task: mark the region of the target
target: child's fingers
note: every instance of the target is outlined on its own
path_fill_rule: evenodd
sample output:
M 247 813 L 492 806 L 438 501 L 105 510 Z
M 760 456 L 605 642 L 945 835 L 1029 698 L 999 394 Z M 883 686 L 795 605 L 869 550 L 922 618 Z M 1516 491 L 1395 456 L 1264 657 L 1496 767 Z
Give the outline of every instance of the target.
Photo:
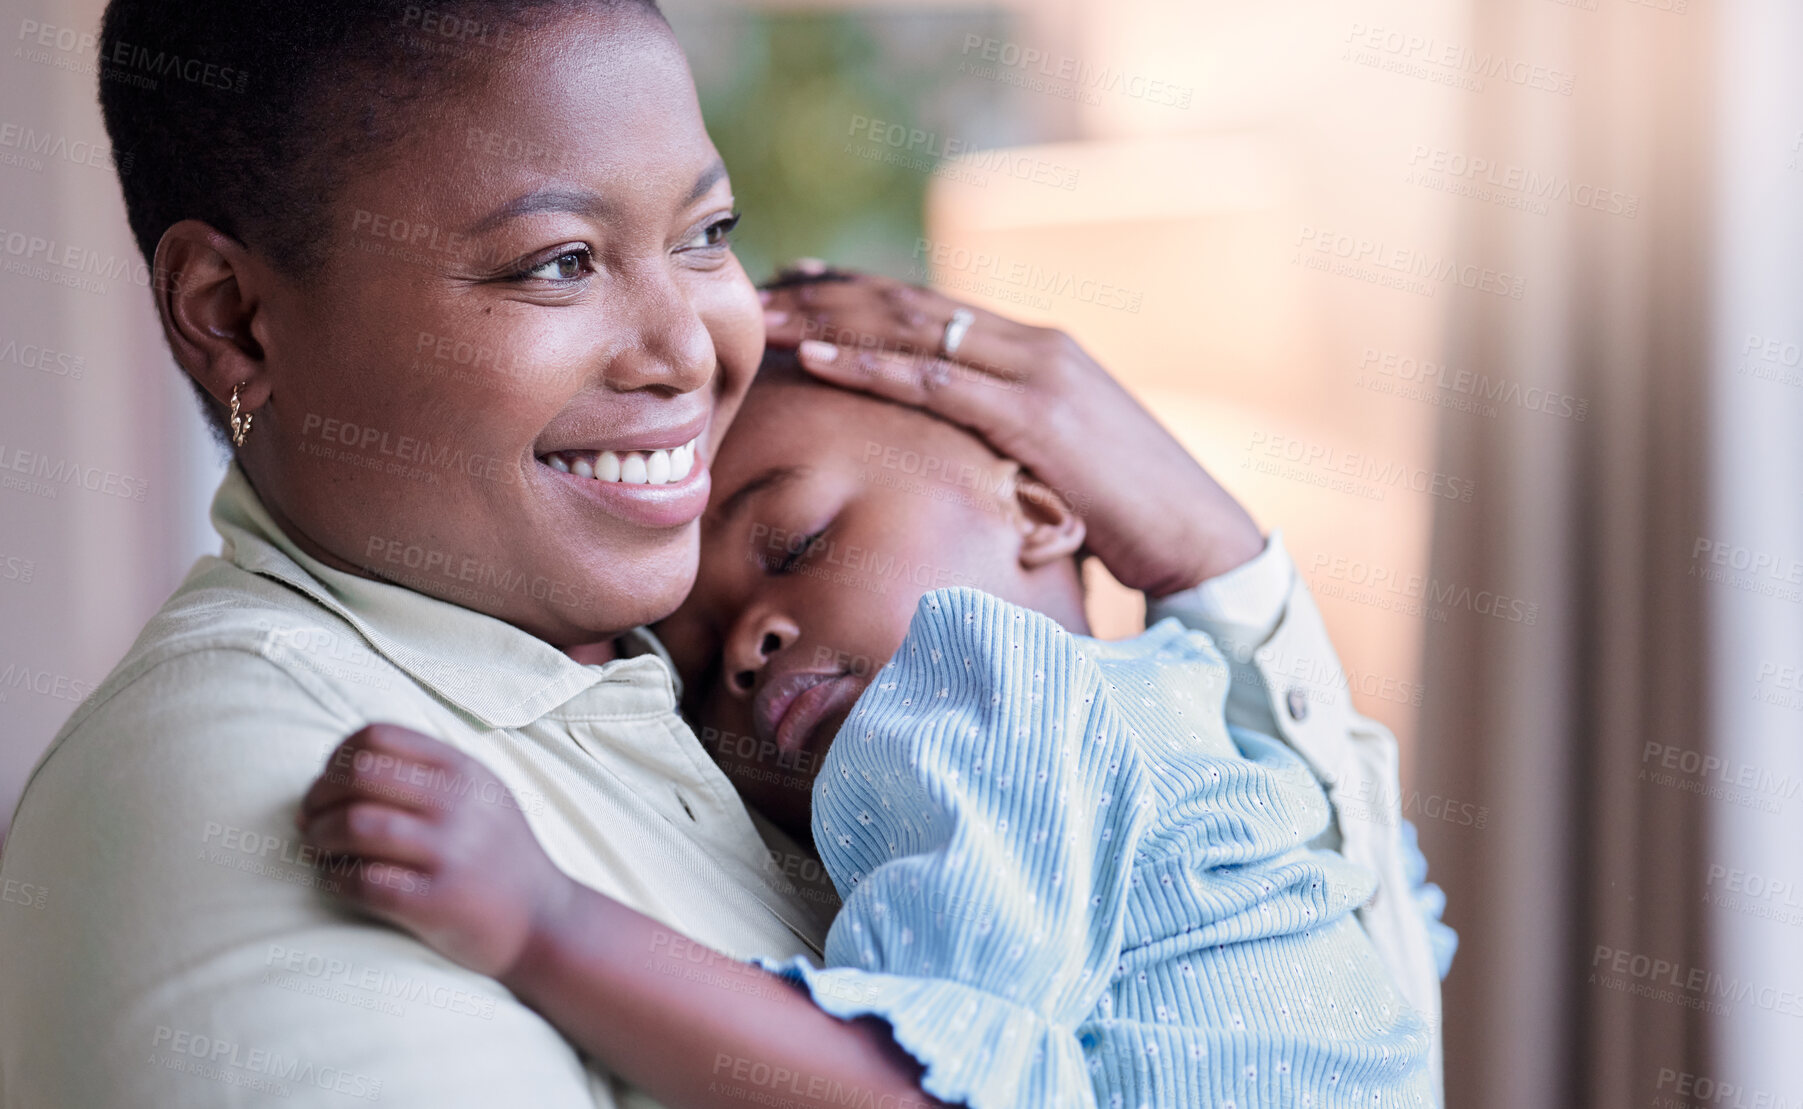
M 383 860 L 356 859 L 354 866 L 336 876 L 338 893 L 379 917 L 401 926 L 409 926 L 419 910 L 427 906 L 419 899 L 432 890 L 432 880 L 429 875 L 405 866 Z
M 435 825 L 415 814 L 389 805 L 366 801 L 352 801 L 312 814 L 302 828 L 308 841 L 323 851 L 336 856 L 354 856 L 367 861 L 385 863 L 423 872 L 434 871 L 441 860 L 440 833 Z
M 370 725 L 353 734 L 335 749 L 322 772 L 303 797 L 300 810 L 303 815 L 342 803 L 348 798 L 360 796 L 377 798 L 422 812 L 444 809 L 446 803 L 439 795 L 446 783 L 458 783 L 470 770 L 471 759 L 447 745 L 403 728 L 390 725 Z

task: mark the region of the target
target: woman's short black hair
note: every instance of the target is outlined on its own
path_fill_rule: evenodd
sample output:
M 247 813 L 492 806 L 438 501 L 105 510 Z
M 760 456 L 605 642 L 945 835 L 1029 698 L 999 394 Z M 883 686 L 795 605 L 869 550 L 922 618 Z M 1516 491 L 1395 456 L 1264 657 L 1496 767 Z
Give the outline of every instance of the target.
M 285 271 L 305 277 L 321 260 L 328 204 L 359 159 L 406 129 L 408 104 L 454 78 L 461 67 L 481 64 L 516 46 L 530 26 L 578 9 L 638 8 L 662 18 L 652 0 L 166 0 L 109 0 L 99 42 L 99 101 L 118 164 L 132 167 L 120 176 L 131 231 L 148 264 L 165 230 L 182 219 L 198 218 L 251 247 Z M 203 406 L 219 429 L 219 412 L 203 395 Z

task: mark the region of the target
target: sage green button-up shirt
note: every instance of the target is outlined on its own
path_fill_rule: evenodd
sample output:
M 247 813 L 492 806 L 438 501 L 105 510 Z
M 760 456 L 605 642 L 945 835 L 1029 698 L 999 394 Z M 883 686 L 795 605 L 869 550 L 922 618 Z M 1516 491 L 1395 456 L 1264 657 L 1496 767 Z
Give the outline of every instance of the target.
M 635 1100 L 494 981 L 459 968 L 401 932 L 350 913 L 332 897 L 293 825 L 298 800 L 337 743 L 368 722 L 394 722 L 443 739 L 482 761 L 508 785 L 548 854 L 571 876 L 738 958 L 817 952 L 833 907 L 828 894 L 790 882 L 793 845 L 752 817 L 676 711 L 674 677 L 649 635 L 638 635 L 639 655 L 587 666 L 509 624 L 411 590 L 334 571 L 301 552 L 275 525 L 236 466 L 212 506 L 224 552 L 200 561 L 111 675 L 60 732 L 34 773 L 13 822 L 0 874 L 17 896 L 0 901 L 0 1105 L 89 1109 L 266 1104 L 342 1106 L 366 1100 L 404 1106 L 587 1109 Z

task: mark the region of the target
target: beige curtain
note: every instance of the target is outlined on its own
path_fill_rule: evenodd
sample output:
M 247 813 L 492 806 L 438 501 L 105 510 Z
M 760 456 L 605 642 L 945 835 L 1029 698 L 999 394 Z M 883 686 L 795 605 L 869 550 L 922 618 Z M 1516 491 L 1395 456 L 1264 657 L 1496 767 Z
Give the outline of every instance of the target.
M 1451 320 L 1449 361 L 1491 379 L 1573 398 L 1572 415 L 1505 411 L 1495 420 L 1446 420 L 1441 439 L 1445 471 L 1471 475 L 1497 499 L 1491 513 L 1437 523 L 1432 565 L 1437 581 L 1490 582 L 1540 604 L 1536 625 L 1429 625 L 1420 788 L 1489 807 L 1494 820 L 1481 835 L 1422 833 L 1463 942 L 1445 992 L 1448 1104 L 1459 1108 L 1654 1105 L 1662 1073 L 1708 1073 L 1699 1010 L 1636 987 L 1687 997 L 1692 991 L 1660 985 L 1653 959 L 1683 969 L 1706 966 L 1702 847 L 1706 800 L 1641 776 L 1646 751 L 1703 750 L 1708 642 L 1699 584 L 1684 573 L 1704 525 L 1713 99 L 1712 3 L 1689 2 L 1681 12 L 1617 0 L 1588 5 L 1491 1 L 1474 5 L 1473 49 L 1575 74 L 1570 96 L 1493 84 L 1471 100 L 1472 153 L 1558 181 L 1545 214 L 1473 204 L 1461 220 L 1460 248 L 1526 278 L 1524 300 L 1470 305 Z

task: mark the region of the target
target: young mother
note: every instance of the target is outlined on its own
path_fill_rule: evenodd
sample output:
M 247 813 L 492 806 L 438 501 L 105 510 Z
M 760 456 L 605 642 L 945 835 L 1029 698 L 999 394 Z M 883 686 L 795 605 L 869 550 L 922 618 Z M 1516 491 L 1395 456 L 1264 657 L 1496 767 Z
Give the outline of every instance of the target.
M 322 869 L 293 826 L 300 795 L 334 752 L 364 751 L 362 762 L 328 770 L 380 774 L 389 724 L 443 738 L 479 759 L 504 783 L 561 869 L 711 947 L 740 956 L 818 952 L 826 913 L 768 861 L 796 850 L 746 809 L 674 711 L 673 679 L 655 640 L 635 629 L 672 611 L 692 583 L 711 455 L 756 366 L 765 332 L 758 298 L 725 244 L 734 216 L 728 179 L 702 124 L 681 52 L 649 0 L 447 0 L 436 7 L 379 0 L 112 0 L 103 32 L 101 95 L 112 140 L 134 158 L 123 184 L 133 232 L 159 275 L 154 290 L 168 341 L 235 457 L 212 511 L 225 548 L 199 564 L 102 687 L 76 712 L 34 774 L 12 825 L 2 876 L 45 893 L 0 909 L 0 1105 L 60 1107 L 221 1106 L 251 1103 L 586 1107 L 634 1097 L 492 980 L 461 970 L 405 935 L 343 910 L 331 890 L 402 881 L 383 865 Z M 1237 565 L 1260 549 L 1252 523 L 1123 396 L 1084 407 L 1085 418 L 1146 422 L 1108 440 L 1149 445 L 1111 467 L 1064 467 L 1102 517 L 1121 499 L 1121 474 L 1170 473 L 1171 482 L 1132 491 L 1142 510 L 1170 523 L 1144 541 L 1146 588 L 1165 593 Z M 811 1073 L 884 1106 L 919 1101 L 917 1071 L 877 1024 L 844 1027 L 819 1014 L 795 1055 Z M 674 939 L 643 952 L 650 971 L 723 982 Z M 1347 743 L 1343 700 L 1310 722 L 1305 744 Z M 1082 421 L 1023 450 L 1081 459 Z M 1331 660 L 1304 600 L 1291 645 Z M 936 302 L 898 318 L 938 337 L 948 324 Z M 741 1098 L 762 1065 L 723 1052 Z M 394 777 L 392 789 L 488 787 Z M 507 890 L 468 889 L 453 894 L 508 906 Z M 813 1087 L 769 1091 L 805 1104 Z

